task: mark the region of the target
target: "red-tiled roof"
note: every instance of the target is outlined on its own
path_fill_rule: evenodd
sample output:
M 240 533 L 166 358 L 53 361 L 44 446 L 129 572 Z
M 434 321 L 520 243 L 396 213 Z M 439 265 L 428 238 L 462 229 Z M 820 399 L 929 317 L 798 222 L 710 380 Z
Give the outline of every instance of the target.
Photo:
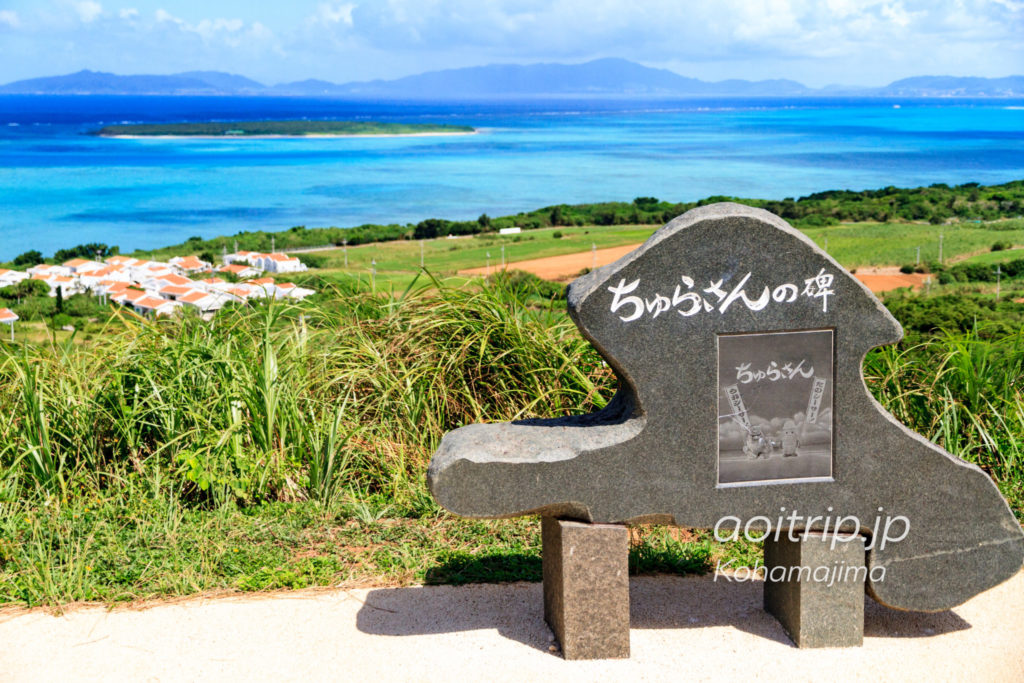
M 159 276 L 158 279 L 173 285 L 182 286 L 187 286 L 193 283 L 187 278 L 172 273 Z
M 0 308 L 0 322 L 13 322 L 17 320 L 18 316 L 14 312 L 7 308 Z
M 178 301 L 193 304 L 209 296 L 209 294 L 205 292 L 195 291 L 190 291 L 188 293 L 178 297 Z
M 144 296 L 133 301 L 134 306 L 145 308 L 154 309 L 171 303 L 166 300 L 160 298 L 149 296 Z
M 176 265 L 184 269 L 202 269 L 206 264 L 200 260 L 197 256 L 193 255 L 176 258 Z
M 143 298 L 147 296 L 146 292 L 136 289 L 128 288 L 123 291 L 123 297 L 129 301 L 134 302 Z

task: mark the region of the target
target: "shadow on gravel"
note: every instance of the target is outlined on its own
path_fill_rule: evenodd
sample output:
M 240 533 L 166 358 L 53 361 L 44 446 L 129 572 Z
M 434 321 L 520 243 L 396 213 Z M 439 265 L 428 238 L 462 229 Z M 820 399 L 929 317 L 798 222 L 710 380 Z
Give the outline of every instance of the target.
M 496 630 L 505 637 L 546 652 L 554 638 L 543 619 L 543 600 L 541 583 L 516 583 L 418 587 L 372 590 L 357 617 L 357 627 L 364 633 L 397 636 L 448 633 L 485 629 Z M 793 647 L 781 625 L 762 608 L 762 583 L 758 581 L 737 582 L 713 575 L 683 576 L 634 576 L 630 579 L 631 623 L 632 629 L 675 629 L 717 627 L 731 627 Z M 928 613 L 899 612 L 884 607 L 865 597 L 865 638 L 927 637 L 971 628 L 970 624 L 954 612 Z

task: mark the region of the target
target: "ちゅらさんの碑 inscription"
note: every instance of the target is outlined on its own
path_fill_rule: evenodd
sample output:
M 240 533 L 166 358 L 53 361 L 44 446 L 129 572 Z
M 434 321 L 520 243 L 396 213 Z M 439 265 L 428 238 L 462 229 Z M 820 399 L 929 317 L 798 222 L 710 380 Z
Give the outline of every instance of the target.
M 608 523 L 656 521 L 709 529 L 725 516 L 764 530 L 781 517 L 800 530 L 819 530 L 836 519 L 829 531 L 858 532 L 869 537 L 880 514 L 908 519 L 906 535 L 897 542 L 867 546 L 868 590 L 879 602 L 896 608 L 931 611 L 950 608 L 1014 575 L 1024 559 L 1024 533 L 988 475 L 900 425 L 871 398 L 862 379 L 861 364 L 868 349 L 900 340 L 901 326 L 866 288 L 798 231 L 768 212 L 734 204 L 717 204 L 690 211 L 659 230 L 636 251 L 571 283 L 568 293 L 569 313 L 583 334 L 614 369 L 620 390 L 606 408 L 592 415 L 461 427 L 445 436 L 429 467 L 429 484 L 438 501 L 453 512 L 469 517 L 502 517 L 537 514 Z

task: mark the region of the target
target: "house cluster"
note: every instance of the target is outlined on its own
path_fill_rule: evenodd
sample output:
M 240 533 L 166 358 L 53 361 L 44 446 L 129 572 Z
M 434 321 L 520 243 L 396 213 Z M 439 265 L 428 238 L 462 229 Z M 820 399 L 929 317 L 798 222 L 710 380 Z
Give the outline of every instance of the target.
M 278 282 L 264 273 L 280 274 L 305 271 L 307 267 L 296 258 L 280 253 L 240 252 L 224 255 L 224 264 L 218 268 L 196 256 L 175 257 L 166 262 L 152 261 L 116 255 L 101 262 L 75 258 L 60 265 L 39 264 L 24 271 L 0 269 L 0 289 L 29 278 L 46 282 L 51 297 L 59 292 L 65 298 L 78 293 L 88 293 L 132 308 L 140 314 L 169 315 L 184 307 L 192 307 L 208 318 L 228 303 L 267 298 L 300 300 L 316 292 L 289 282 Z M 222 274 L 230 274 L 240 282 L 228 282 Z

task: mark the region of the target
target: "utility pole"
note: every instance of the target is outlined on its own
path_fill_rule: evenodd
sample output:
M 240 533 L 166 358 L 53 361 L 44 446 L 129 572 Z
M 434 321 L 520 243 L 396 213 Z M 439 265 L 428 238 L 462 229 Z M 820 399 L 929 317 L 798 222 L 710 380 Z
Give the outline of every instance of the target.
M 490 274 L 490 268 L 489 264 L 490 260 L 490 251 L 486 252 L 486 259 L 485 274 L 488 275 Z
M 940 266 L 943 262 L 943 232 L 940 228 L 939 245 L 938 259 Z
M 597 268 L 597 250 L 596 243 L 592 243 L 592 270 Z
M 919 245 L 916 249 L 916 258 L 915 265 L 919 265 L 920 263 L 920 247 Z
M 420 240 L 420 265 L 421 269 L 424 268 L 425 263 L 424 248 L 424 240 Z
M 345 268 L 349 267 L 348 266 L 347 243 L 347 238 L 344 238 L 343 241 L 344 264 Z
M 1001 272 L 1001 265 L 997 265 L 997 282 L 996 295 L 995 297 L 998 302 L 1000 296 Z
M 273 236 L 272 234 L 271 239 L 272 244 L 271 253 L 276 253 L 276 242 L 274 234 Z
M 376 262 L 375 258 L 371 260 L 371 290 L 375 292 L 375 282 L 376 266 Z
M 505 246 L 501 244 L 501 257 L 502 271 L 506 270 L 505 269 Z
M 931 276 L 929 275 L 926 279 L 925 283 L 926 287 L 926 295 L 930 294 L 931 280 Z

